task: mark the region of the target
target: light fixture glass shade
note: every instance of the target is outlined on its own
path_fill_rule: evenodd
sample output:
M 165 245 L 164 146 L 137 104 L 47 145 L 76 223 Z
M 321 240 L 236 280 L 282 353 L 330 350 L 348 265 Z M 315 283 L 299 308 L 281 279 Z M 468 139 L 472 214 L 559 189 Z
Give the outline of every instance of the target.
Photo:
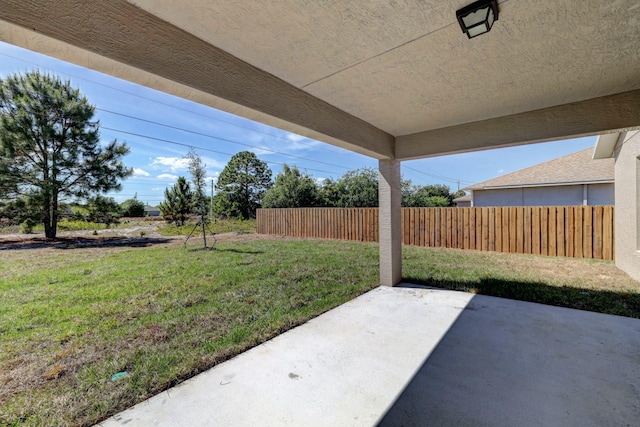
M 487 9 L 480 9 L 476 11 L 468 14 L 468 15 L 461 17 L 466 27 L 469 28 L 473 27 L 485 21 L 486 21 Z
M 498 18 L 498 13 L 497 0 L 479 0 L 457 11 L 456 14 L 458 21 L 464 33 L 470 38 L 472 38 L 490 31 L 494 23 Z
M 488 27 L 483 23 L 480 24 L 475 26 L 468 29 L 467 34 L 469 38 L 472 38 L 476 36 L 480 35 L 489 31 Z

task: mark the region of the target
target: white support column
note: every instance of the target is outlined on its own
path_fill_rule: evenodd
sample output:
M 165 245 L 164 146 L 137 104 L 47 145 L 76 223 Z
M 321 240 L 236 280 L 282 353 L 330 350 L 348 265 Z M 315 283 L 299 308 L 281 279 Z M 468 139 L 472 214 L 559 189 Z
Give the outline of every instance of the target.
M 401 179 L 400 162 L 392 160 L 379 160 L 379 228 L 380 244 L 379 248 L 380 280 L 381 285 L 394 286 L 400 283 L 402 278 L 402 248 L 401 225 Z

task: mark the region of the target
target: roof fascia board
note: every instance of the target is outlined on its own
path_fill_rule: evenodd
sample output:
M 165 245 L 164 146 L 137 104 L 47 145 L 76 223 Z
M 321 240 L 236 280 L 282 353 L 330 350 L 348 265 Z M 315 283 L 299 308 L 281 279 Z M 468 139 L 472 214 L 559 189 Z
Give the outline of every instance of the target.
M 544 187 L 567 186 L 580 185 L 603 184 L 612 183 L 616 182 L 613 179 L 609 180 L 593 180 L 587 181 L 565 182 L 550 183 L 530 184 L 524 184 L 508 185 L 496 186 L 474 187 L 466 187 L 461 190 L 467 189 L 476 191 L 479 190 L 507 189 L 521 188 Z
M 496 118 L 396 137 L 396 160 L 406 160 L 487 149 L 505 147 L 570 138 L 595 135 L 615 131 L 637 129 L 640 125 L 640 89 L 562 105 Z
M 627 132 L 615 132 L 617 133 L 612 133 L 600 135 L 597 140 L 594 150 L 592 159 L 603 159 L 610 158 L 613 156 L 615 148 L 619 142 L 623 140 Z

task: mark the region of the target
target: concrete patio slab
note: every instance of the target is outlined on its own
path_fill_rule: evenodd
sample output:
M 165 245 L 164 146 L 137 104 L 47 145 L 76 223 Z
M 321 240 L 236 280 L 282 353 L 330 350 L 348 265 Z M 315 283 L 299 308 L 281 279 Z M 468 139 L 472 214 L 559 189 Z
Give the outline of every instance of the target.
M 101 426 L 187 426 L 232 425 L 236 426 L 301 425 L 307 426 L 436 425 L 635 425 L 640 417 L 640 320 L 443 290 L 414 287 L 380 287 L 351 301 L 103 422 Z

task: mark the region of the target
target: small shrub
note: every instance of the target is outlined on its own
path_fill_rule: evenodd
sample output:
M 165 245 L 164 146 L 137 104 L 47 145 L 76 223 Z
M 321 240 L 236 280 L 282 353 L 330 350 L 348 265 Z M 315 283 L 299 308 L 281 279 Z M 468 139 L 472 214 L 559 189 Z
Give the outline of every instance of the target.
M 123 216 L 128 217 L 144 217 L 145 211 L 145 206 L 143 202 L 136 199 L 128 199 L 119 206 L 121 207 Z
M 34 220 L 27 218 L 26 220 L 21 223 L 20 228 L 21 233 L 26 234 L 30 234 L 33 232 L 33 228 L 36 224 Z

